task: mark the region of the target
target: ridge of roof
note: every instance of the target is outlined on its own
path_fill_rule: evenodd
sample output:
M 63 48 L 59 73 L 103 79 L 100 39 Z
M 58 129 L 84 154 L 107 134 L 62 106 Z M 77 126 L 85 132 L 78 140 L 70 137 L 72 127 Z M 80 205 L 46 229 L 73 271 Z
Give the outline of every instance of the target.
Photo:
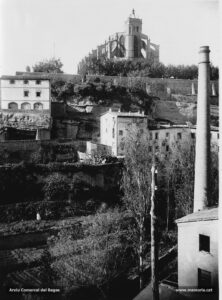
M 176 220 L 176 223 L 183 223 L 192 222 L 203 221 L 214 220 L 218 220 L 218 207 L 210 207 L 212 208 L 207 208 L 203 210 L 198 211 L 185 216 L 181 218 Z

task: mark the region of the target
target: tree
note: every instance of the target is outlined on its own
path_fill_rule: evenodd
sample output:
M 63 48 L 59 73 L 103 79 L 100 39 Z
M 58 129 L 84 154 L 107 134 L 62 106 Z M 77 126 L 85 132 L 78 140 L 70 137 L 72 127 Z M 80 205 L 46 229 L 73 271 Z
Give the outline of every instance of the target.
M 32 67 L 33 68 L 33 72 L 37 72 L 52 73 L 63 73 L 62 69 L 63 65 L 60 59 L 61 58 L 54 58 L 54 57 L 52 58 L 43 60 L 39 62 Z
M 123 200 L 127 210 L 129 210 L 135 222 L 136 242 L 136 250 L 138 255 L 140 284 L 140 289 L 142 289 L 144 285 L 143 273 L 144 269 L 144 261 L 147 245 L 148 244 L 147 237 L 148 227 L 146 226 L 149 222 L 149 219 L 151 190 L 150 186 L 151 182 L 151 171 L 152 155 L 148 151 L 148 141 L 146 136 L 136 130 L 130 132 L 126 141 L 125 149 L 126 149 L 124 165 L 122 185 L 123 193 L 124 193 Z
M 31 70 L 30 66 L 26 66 L 26 72 L 31 72 Z
M 167 160 L 162 161 L 161 171 L 164 175 L 162 179 L 163 181 L 163 189 L 167 195 L 167 199 L 165 199 L 167 203 L 166 222 L 168 229 L 170 221 L 174 223 L 174 218 L 175 219 L 188 214 L 192 212 L 193 208 L 194 179 L 194 172 L 195 154 L 194 147 L 191 148 L 190 145 L 185 146 L 185 145 L 182 146 L 176 143 L 171 147 L 170 155 Z

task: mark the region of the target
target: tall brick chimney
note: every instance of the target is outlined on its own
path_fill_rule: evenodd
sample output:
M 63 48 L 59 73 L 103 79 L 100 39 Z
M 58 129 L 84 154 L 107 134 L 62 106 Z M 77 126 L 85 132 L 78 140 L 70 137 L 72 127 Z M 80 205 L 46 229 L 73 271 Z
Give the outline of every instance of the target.
M 198 80 L 197 114 L 196 142 L 195 170 L 194 202 L 194 212 L 204 209 L 207 206 L 209 198 L 209 190 L 210 168 L 210 121 L 209 86 L 209 64 L 210 66 L 209 55 L 210 51 L 208 46 L 200 46 L 199 57 Z

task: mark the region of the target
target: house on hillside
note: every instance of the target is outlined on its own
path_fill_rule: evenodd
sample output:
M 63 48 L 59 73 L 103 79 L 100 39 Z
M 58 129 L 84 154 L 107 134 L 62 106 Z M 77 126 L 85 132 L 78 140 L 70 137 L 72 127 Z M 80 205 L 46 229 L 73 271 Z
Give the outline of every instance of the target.
M 155 128 L 150 128 L 148 133 L 149 141 L 149 147 L 153 148 L 154 146 L 154 151 L 164 155 L 169 153 L 178 147 L 182 147 L 184 149 L 188 149 L 192 151 L 195 149 L 196 137 L 196 126 L 178 125 L 162 125 Z M 211 127 L 210 133 L 211 149 L 213 152 L 218 153 L 219 149 L 218 145 L 219 137 L 219 130 L 215 127 Z M 149 150 L 152 152 L 152 149 Z
M 0 77 L 0 119 L 1 139 L 36 139 L 36 135 L 38 139 L 50 139 L 51 117 L 51 100 L 50 81 L 48 77 L 44 75 L 28 76 L 24 75 L 8 76 L 9 75 Z
M 112 154 L 115 156 L 123 156 L 125 153 L 125 140 L 128 134 L 129 134 L 129 130 L 137 129 L 141 131 L 141 133 L 147 131 L 147 116 L 144 115 L 144 112 L 138 112 L 134 113 L 130 112 L 112 111 L 111 108 L 109 111 L 100 116 L 100 143 L 104 145 L 111 146 L 112 150 Z

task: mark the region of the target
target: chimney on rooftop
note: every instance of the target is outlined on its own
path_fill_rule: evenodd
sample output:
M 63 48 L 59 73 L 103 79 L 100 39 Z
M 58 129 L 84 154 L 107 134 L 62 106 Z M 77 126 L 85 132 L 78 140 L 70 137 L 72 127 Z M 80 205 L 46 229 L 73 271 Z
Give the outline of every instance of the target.
M 198 82 L 197 112 L 196 140 L 195 172 L 194 200 L 194 212 L 204 209 L 207 206 L 209 198 L 209 189 L 210 167 L 210 118 L 209 95 L 209 64 L 210 66 L 209 55 L 210 51 L 208 46 L 201 46 L 199 53 Z

